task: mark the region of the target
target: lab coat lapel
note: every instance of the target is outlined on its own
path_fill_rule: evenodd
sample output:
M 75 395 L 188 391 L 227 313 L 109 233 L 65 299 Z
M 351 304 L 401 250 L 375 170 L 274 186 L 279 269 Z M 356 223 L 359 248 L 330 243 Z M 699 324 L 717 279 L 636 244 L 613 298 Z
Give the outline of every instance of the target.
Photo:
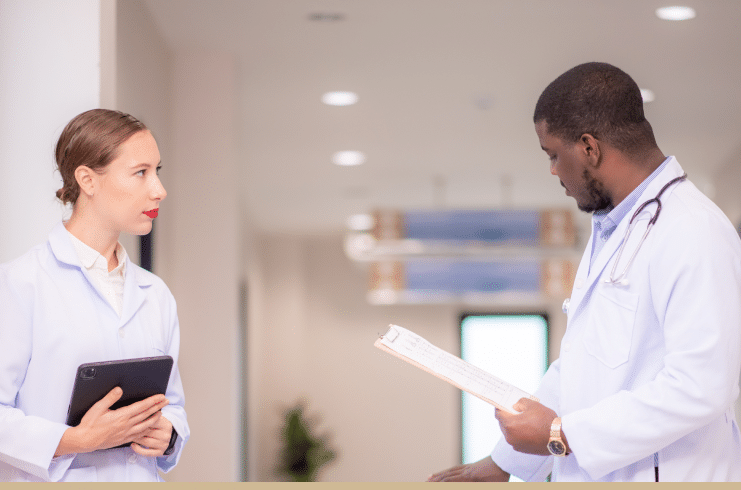
M 577 310 L 579 305 L 584 297 L 587 290 L 584 286 L 589 268 L 589 264 L 590 260 L 588 251 L 592 251 L 592 239 L 593 231 L 592 231 L 581 260 L 575 278 L 575 282 L 569 302 L 568 313 L 568 319 L 571 320 Z
M 132 263 L 127 256 L 126 269 L 126 275 L 124 285 L 123 305 L 119 328 L 128 323 L 141 306 L 146 298 L 149 288 L 152 283 L 151 279 L 141 270 Z
M 569 309 L 575 313 L 579 304 L 586 294 L 602 276 L 605 268 L 612 260 L 623 241 L 627 231 L 630 219 L 638 208 L 647 200 L 654 198 L 665 184 L 674 178 L 682 175 L 683 171 L 675 157 L 670 157 L 671 159 L 661 173 L 651 182 L 633 207 L 619 224 L 596 258 L 590 270 L 589 267 L 589 257 L 592 247 L 592 239 L 591 235 L 584 254 L 577 275 L 576 281 L 587 276 L 582 288 L 574 288 Z M 672 186 L 663 193 L 662 198 L 664 203 L 675 187 Z M 637 226 L 633 233 L 641 235 L 645 232 L 645 226 Z M 636 219 L 647 220 L 649 216 L 646 212 L 646 215 Z M 629 258 L 622 256 L 621 263 Z

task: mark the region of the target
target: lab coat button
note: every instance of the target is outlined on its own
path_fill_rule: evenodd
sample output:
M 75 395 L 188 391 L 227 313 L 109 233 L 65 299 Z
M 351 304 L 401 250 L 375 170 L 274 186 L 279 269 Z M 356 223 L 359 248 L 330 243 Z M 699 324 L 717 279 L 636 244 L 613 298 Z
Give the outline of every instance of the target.
M 125 337 L 125 333 L 123 329 L 120 329 L 119 332 L 119 336 L 120 338 L 124 338 Z
M 570 298 L 566 298 L 563 303 L 562 306 L 562 310 L 564 314 L 568 314 L 569 310 L 570 302 Z
M 575 284 L 576 288 L 580 288 L 584 285 L 584 281 L 583 278 L 578 278 L 575 282 Z
M 570 343 L 566 342 L 568 343 L 565 343 L 563 348 L 565 353 L 570 351 Z
M 131 463 L 133 464 L 137 462 L 137 455 L 133 454 L 128 458 L 129 463 Z

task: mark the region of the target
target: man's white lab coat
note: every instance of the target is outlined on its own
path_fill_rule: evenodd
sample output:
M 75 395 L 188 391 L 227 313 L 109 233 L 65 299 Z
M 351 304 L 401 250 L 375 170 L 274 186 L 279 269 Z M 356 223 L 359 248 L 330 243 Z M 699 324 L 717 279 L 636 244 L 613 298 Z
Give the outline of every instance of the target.
M 591 238 L 577 272 L 568 312 L 568 327 L 561 344 L 560 358 L 551 365 L 535 395 L 562 417 L 562 427 L 572 452 L 566 458 L 532 456 L 515 452 L 503 439 L 494 450 L 491 457 L 501 468 L 526 480 L 543 480 L 552 468 L 554 481 L 654 481 L 654 465 L 657 458 L 660 481 L 741 481 L 741 443 L 733 407 L 739 392 L 739 373 L 741 369 L 741 240 L 724 214 L 688 180 L 668 188 L 662 197 L 662 212 L 627 272 L 628 285 L 606 284 L 633 213 L 645 201 L 655 197 L 666 183 L 684 173 L 674 157 L 651 183 L 633 208 L 622 220 L 590 267 Z M 615 277 L 623 271 L 645 231 L 656 205 L 651 205 L 639 215 L 616 270 Z
M 63 224 L 59 223 L 52 232 L 47 243 L 37 246 L 21 257 L 0 267 L 0 481 L 155 481 L 159 479 L 158 470 L 168 471 L 177 463 L 184 443 L 189 436 L 182 385 L 177 365 L 179 345 L 179 329 L 175 301 L 165 284 L 157 277 L 127 260 L 122 317 L 118 315 L 96 287 L 82 266 Z M 156 458 L 139 456 L 129 447 L 52 458 L 64 431 L 68 406 L 77 368 L 81 363 L 170 354 L 175 361 L 166 394 L 170 403 L 161 411 L 179 434 L 173 455 Z

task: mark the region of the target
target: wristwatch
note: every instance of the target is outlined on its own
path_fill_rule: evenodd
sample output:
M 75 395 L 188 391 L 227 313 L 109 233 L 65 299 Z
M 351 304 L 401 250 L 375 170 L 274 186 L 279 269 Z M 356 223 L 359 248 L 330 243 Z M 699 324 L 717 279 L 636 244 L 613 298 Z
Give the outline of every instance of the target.
M 566 450 L 566 446 L 561 438 L 561 421 L 560 417 L 556 417 L 553 421 L 551 426 L 550 437 L 547 447 L 550 453 L 555 456 L 565 456 L 568 454 Z
M 177 441 L 178 434 L 174 427 L 173 426 L 171 436 L 168 447 L 167 448 L 164 452 L 163 455 L 167 456 L 171 455 L 174 451 L 175 445 L 176 439 Z

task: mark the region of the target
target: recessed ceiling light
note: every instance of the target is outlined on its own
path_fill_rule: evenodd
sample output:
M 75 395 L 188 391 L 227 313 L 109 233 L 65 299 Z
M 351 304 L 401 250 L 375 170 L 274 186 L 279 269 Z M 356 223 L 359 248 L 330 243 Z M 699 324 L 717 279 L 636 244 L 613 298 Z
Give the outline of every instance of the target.
M 358 96 L 356 93 L 347 91 L 337 91 L 333 92 L 328 92 L 322 95 L 322 101 L 324 104 L 336 106 L 346 106 L 355 104 L 358 100 Z
M 641 88 L 640 90 L 642 98 L 644 103 L 648 103 L 653 101 L 654 99 L 655 101 L 655 94 L 649 89 L 645 89 Z
M 332 161 L 336 164 L 342 166 L 352 166 L 359 165 L 365 162 L 366 158 L 362 152 L 358 151 L 341 151 L 335 153 L 332 158 Z
M 373 216 L 369 214 L 357 214 L 349 217 L 347 221 L 347 225 L 348 229 L 355 231 L 367 231 L 372 229 L 375 225 L 375 220 Z
M 693 19 L 697 14 L 693 8 L 685 6 L 668 6 L 659 8 L 655 12 L 660 19 L 667 20 L 677 21 Z

